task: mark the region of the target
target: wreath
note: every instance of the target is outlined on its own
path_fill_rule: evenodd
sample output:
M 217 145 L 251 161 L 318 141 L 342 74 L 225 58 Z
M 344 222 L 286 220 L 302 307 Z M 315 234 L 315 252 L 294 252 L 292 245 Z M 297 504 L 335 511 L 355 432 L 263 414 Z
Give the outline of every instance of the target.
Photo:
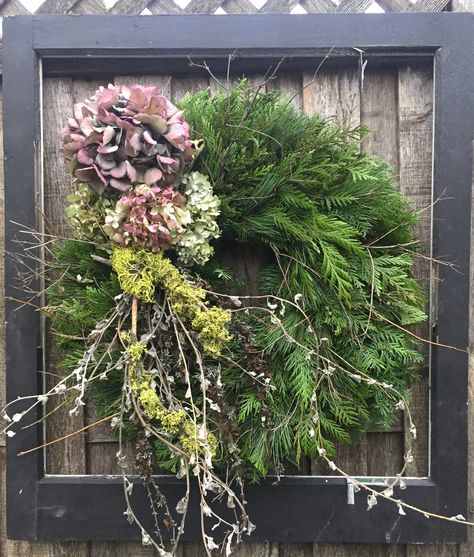
M 178 108 L 151 86 L 103 86 L 78 106 L 62 133 L 64 154 L 78 185 L 66 208 L 75 238 L 55 241 L 48 264 L 57 276 L 48 290 L 48 312 L 67 374 L 47 396 L 70 396 L 73 415 L 91 398 L 100 417 L 110 417 L 121 441 L 137 438 L 136 468 L 177 544 L 189 500 L 189 488 L 175 509 L 169 509 L 151 475 L 157 467 L 198 481 L 203 519 L 203 539 L 208 553 L 218 546 L 211 534 L 216 523 L 224 528 L 227 555 L 233 543 L 254 529 L 246 513 L 244 495 L 234 486 L 299 467 L 304 457 L 333 456 L 336 441 L 353 442 L 370 427 L 387 428 L 397 409 L 406 408 L 410 382 L 416 378 L 415 364 L 423 360 L 407 327 L 425 320 L 423 292 L 411 275 L 413 235 L 417 217 L 397 189 L 389 165 L 359 151 L 365 128 L 347 129 L 326 118 L 298 113 L 281 93 L 256 91 L 243 79 L 231 92 L 211 94 L 208 89 L 185 97 Z M 246 284 L 232 263 L 236 253 L 244 252 L 259 260 L 258 284 Z M 142 531 L 142 539 L 166 556 L 159 520 L 154 533 Z M 222 516 L 214 505 L 215 498 L 226 500 L 234 519 Z M 127 516 L 141 527 L 128 500 Z

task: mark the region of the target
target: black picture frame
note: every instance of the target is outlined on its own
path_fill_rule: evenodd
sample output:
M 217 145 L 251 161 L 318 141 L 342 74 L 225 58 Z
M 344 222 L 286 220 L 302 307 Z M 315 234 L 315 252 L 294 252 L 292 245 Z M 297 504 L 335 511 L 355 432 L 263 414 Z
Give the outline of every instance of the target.
M 353 47 L 363 49 L 367 57 L 377 60 L 433 60 L 435 109 L 434 122 L 433 194 L 434 200 L 447 188 L 450 201 L 433 205 L 433 256 L 444 255 L 456 263 L 461 272 L 447 274 L 446 266 L 439 269 L 437 320 L 432 338 L 446 345 L 468 347 L 470 202 L 472 178 L 472 145 L 474 122 L 474 73 L 471 66 L 474 49 L 474 15 L 445 13 L 369 15 L 365 14 L 192 16 L 62 16 L 50 15 L 20 16 L 4 19 L 4 127 L 7 251 L 17 251 L 15 222 L 35 227 L 41 194 L 41 75 L 96 75 L 101 73 L 163 73 L 171 66 L 174 73 L 189 71 L 188 56 L 209 60 L 224 68 L 232 52 L 234 68 L 268 69 L 269 61 L 285 56 L 292 68 L 330 52 L 334 60 L 360 55 Z M 298 476 L 283 478 L 277 487 L 272 479 L 247 487 L 248 508 L 257 527 L 251 541 L 396 543 L 463 542 L 466 528 L 453 522 L 430 520 L 413 512 L 400 520 L 395 505 L 380 500 L 377 509 L 366 513 L 366 496 L 356 495 L 354 505 L 347 505 L 347 483 L 342 477 Z M 42 443 L 42 427 L 30 428 L 7 440 L 7 533 L 9 538 L 36 540 L 139 540 L 140 531 L 124 519 L 122 477 L 47 475 L 41 450 L 18 459 L 19 452 Z M 431 347 L 431 417 L 430 476 L 425 478 L 408 478 L 406 491 L 394 493 L 406 502 L 450 516 L 467 510 L 467 353 Z M 40 392 L 41 334 L 39 316 L 31 306 L 19 307 L 7 300 L 7 400 Z M 182 495 L 182 482 L 169 475 L 158 479 L 172 506 Z M 184 539 L 199 539 L 198 503 L 191 502 Z M 14 296 L 15 265 L 11 258 L 6 259 L 6 297 Z M 134 507 L 147 525 L 145 494 L 134 490 Z

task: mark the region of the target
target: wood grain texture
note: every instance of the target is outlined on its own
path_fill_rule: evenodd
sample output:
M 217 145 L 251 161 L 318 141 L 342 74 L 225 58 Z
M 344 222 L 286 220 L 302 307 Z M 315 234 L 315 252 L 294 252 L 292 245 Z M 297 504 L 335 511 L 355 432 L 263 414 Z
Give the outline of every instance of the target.
M 405 557 L 405 550 L 404 546 L 396 546 L 373 544 L 365 545 L 351 543 L 347 544 L 320 544 L 315 547 L 313 557 Z
M 400 187 L 402 194 L 409 199 L 415 210 L 419 211 L 427 208 L 432 201 L 431 184 L 432 135 L 433 115 L 433 80 L 431 67 L 424 69 L 407 66 L 399 71 L 399 107 Z M 414 459 L 407 469 L 407 474 L 420 476 L 428 474 L 428 425 L 429 421 L 428 394 L 428 374 L 426 368 L 421 370 L 423 380 L 412 386 L 412 401 L 410 407 L 418 432 L 416 442 L 407 430 L 405 437 L 405 451 L 411 450 Z M 406 546 L 406 557 L 428 557 L 434 554 L 438 557 L 457 557 L 459 548 L 455 545 Z M 429 255 L 430 231 L 430 211 L 423 211 L 415 235 L 423 241 L 420 250 L 421 255 Z M 415 261 L 414 273 L 427 293 L 429 287 L 430 263 L 426 260 L 420 259 Z M 425 339 L 429 334 L 428 325 L 422 325 L 414 331 Z M 421 350 L 427 354 L 426 347 Z
M 429 207 L 432 201 L 431 167 L 432 161 L 433 82 L 431 68 L 413 68 L 408 66 L 399 70 L 398 100 L 399 129 L 400 191 L 410 202 L 415 211 L 422 211 L 415 233 L 416 237 L 422 241 L 419 251 L 421 257 L 416 257 L 413 270 L 415 276 L 422 285 L 428 300 L 430 283 L 430 262 L 422 257 L 430 254 L 431 227 Z M 428 372 L 425 365 L 420 369 L 421 381 L 413 385 L 412 392 L 411 412 L 417 428 L 417 440 L 413 440 L 408 430 L 405 436 L 405 451 L 411 450 L 414 460 L 407 470 L 408 475 L 426 475 L 428 471 Z M 424 338 L 429 337 L 429 328 L 426 323 L 414 329 L 415 333 Z M 426 345 L 419 347 L 427 357 Z
M 44 128 L 44 211 L 46 218 L 46 227 L 50 226 L 53 234 L 68 234 L 69 228 L 64 212 L 65 196 L 75 190 L 66 168 L 66 164 L 60 150 L 61 145 L 59 131 L 64 125 L 66 116 L 72 113 L 73 97 L 72 79 L 64 79 L 45 79 L 43 84 Z M 78 474 L 85 473 L 85 436 L 80 434 L 48 447 L 46 451 L 46 469 L 49 473 L 64 474 Z M 72 432 L 82 427 L 84 422 L 82 410 L 77 416 L 70 416 L 69 411 L 70 407 L 67 403 L 46 420 L 46 439 L 51 440 L 61 437 L 66 432 Z M 58 375 L 63 373 L 59 366 L 63 356 L 56 350 L 53 336 L 47 326 L 46 343 L 46 387 L 50 388 L 56 384 Z M 45 555 L 73 555 L 79 557 L 86 557 L 88 553 L 87 542 L 79 543 L 44 544 Z M 51 409 L 48 402 L 47 411 Z
M 306 71 L 303 76 L 303 103 L 304 111 L 310 115 L 317 113 L 330 118 L 344 125 L 354 127 L 360 124 L 360 108 L 359 79 L 358 68 L 344 69 L 335 73 L 323 68 L 315 75 Z
M 336 72 L 330 71 L 323 67 L 316 74 L 309 72 L 304 72 L 302 82 L 303 87 L 301 101 L 304 112 L 311 115 L 319 113 L 340 123 L 353 127 L 360 124 L 360 104 L 359 77 L 355 69 L 346 69 Z M 352 446 L 341 444 L 337 444 L 337 460 L 339 467 L 350 474 L 365 475 L 367 467 L 367 438 L 363 435 L 356 445 Z M 333 473 L 318 459 L 314 459 L 311 465 L 313 475 L 329 475 Z M 314 553 L 317 554 L 319 546 L 314 545 Z
M 379 69 L 371 67 L 369 62 L 364 73 L 364 77 L 360 84 L 361 96 L 361 123 L 368 126 L 369 132 L 362 143 L 361 148 L 362 152 L 376 156 L 393 167 L 395 177 L 398 178 L 399 170 L 398 124 L 398 75 L 395 68 L 390 68 Z M 400 471 L 403 466 L 403 434 L 399 433 L 368 433 L 367 438 L 367 474 L 372 475 L 394 475 Z
M 289 100 L 294 108 L 299 111 L 303 111 L 303 85 L 301 72 L 291 71 L 281 71 L 276 75 L 275 79 L 270 80 L 267 85 L 267 90 L 270 91 L 274 90 L 281 91 L 285 97 Z
M 215 12 L 221 6 L 222 2 L 218 1 L 218 2 L 211 0 L 192 0 L 186 7 L 186 12 L 193 14 L 193 13 L 200 14 L 211 14 Z
M 64 214 L 65 196 L 75 191 L 72 180 L 67 171 L 64 158 L 60 150 L 61 144 L 59 131 L 65 124 L 66 119 L 73 109 L 73 98 L 72 79 L 45 79 L 44 84 L 44 173 L 45 189 L 44 196 L 45 226 L 54 234 L 64 235 L 69 233 L 69 227 Z M 51 473 L 68 473 L 77 474 L 85 472 L 85 451 L 84 436 L 80 434 L 69 438 L 64 442 L 54 444 L 46 449 L 46 470 Z M 66 432 L 75 431 L 83 426 L 83 412 L 74 417 L 69 414 L 70 406 L 66 403 L 46 421 L 47 441 L 61 437 Z M 47 326 L 46 353 L 46 387 L 51 388 L 57 383 L 57 376 L 64 373 L 59 367 L 64 355 L 56 350 L 54 337 Z M 48 403 L 47 412 L 54 408 Z M 52 404 L 57 405 L 57 399 Z
M 279 551 L 278 544 L 271 543 L 267 542 L 263 543 L 244 543 L 237 548 L 232 555 L 234 557 L 281 557 L 281 553 Z

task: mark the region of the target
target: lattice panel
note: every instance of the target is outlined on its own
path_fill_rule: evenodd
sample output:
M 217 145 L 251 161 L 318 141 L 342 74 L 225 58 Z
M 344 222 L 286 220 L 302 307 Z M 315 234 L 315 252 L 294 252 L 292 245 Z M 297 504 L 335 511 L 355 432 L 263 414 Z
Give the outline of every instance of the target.
M 229 14 L 282 13 L 318 13 L 339 12 L 343 13 L 356 12 L 423 12 L 452 11 L 452 0 L 296 0 L 268 0 L 264 2 L 256 0 L 255 4 L 250 0 L 176 0 L 115 0 L 51 0 L 45 0 L 34 11 L 30 8 L 36 4 L 33 0 L 0 0 L 0 16 L 35 13 L 80 14 L 88 13 L 93 14 L 102 13 L 121 14 Z

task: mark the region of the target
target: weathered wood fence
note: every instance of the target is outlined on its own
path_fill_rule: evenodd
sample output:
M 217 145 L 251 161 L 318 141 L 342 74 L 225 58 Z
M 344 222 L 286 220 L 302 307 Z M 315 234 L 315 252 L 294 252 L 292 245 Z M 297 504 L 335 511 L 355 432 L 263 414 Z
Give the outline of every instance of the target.
M 433 78 L 431 64 L 394 64 L 390 66 L 367 66 L 363 82 L 357 64 L 352 62 L 343 68 L 332 69 L 323 66 L 314 80 L 311 71 L 283 72 L 267 85 L 295 95 L 294 102 L 297 108 L 309 113 L 318 112 L 352 124 L 364 123 L 373 131 L 362 146 L 365 151 L 379 156 L 393 166 L 403 192 L 418 210 L 431 204 L 431 157 L 433 106 Z M 168 75 L 106 76 L 100 82 L 66 78 L 47 78 L 44 83 L 45 205 L 47 215 L 58 228 L 67 226 L 63 214 L 65 193 L 73 189 L 59 150 L 58 132 L 74 103 L 88 96 L 100 85 L 112 81 L 119 83 L 139 82 L 156 84 L 176 101 L 187 92 L 216 85 L 203 77 L 175 77 Z M 338 464 L 349 472 L 359 475 L 392 475 L 401 468 L 404 453 L 411 448 L 415 458 L 408 471 L 408 475 L 425 475 L 427 471 L 428 441 L 428 394 L 427 373 L 424 369 L 424 380 L 414 388 L 412 411 L 419 430 L 419 438 L 414 446 L 405 431 L 403 417 L 387 432 L 369 432 L 357 446 L 339 448 Z M 237 550 L 237 557 L 466 557 L 474 556 L 474 541 L 471 537 L 470 543 L 463 545 L 420 546 L 333 544 L 248 544 Z M 85 473 L 110 474 L 118 472 L 115 456 L 117 446 L 108 428 L 99 426 L 86 435 L 77 435 L 66 443 L 54 445 L 47 452 L 47 470 L 51 473 L 81 474 Z M 84 542 L 55 544 L 7 541 L 5 536 L 4 477 L 5 440 L 0 438 L 0 556 L 73 557 L 151 556 L 154 552 L 137 544 Z M 254 13 L 258 11 L 249 0 L 202 1 L 192 0 L 184 11 L 171 0 L 134 1 L 118 0 L 109 13 L 142 13 L 145 9 L 152 13 L 214 13 L 218 7 L 229 13 Z M 408 0 L 378 0 L 376 4 L 388 11 L 462 9 L 474 11 L 474 0 L 419 0 L 413 4 Z M 58 1 L 46 0 L 37 11 L 44 13 L 99 13 L 107 11 L 99 0 Z M 300 0 L 299 5 L 309 12 L 340 11 L 366 11 L 372 0 L 343 0 L 338 4 L 330 0 Z M 70 417 L 66 411 L 58 413 L 49 423 L 47 435 L 52 439 L 82 426 L 91 416 Z M 295 8 L 297 1 L 269 0 L 259 12 L 288 12 Z M 0 16 L 29 13 L 18 0 L 0 2 Z M 418 234 L 428 250 L 430 229 L 429 210 L 421 218 Z M 181 557 L 197 557 L 205 554 L 199 545 L 187 543 L 181 549 Z M 416 265 L 415 272 L 427 288 L 429 264 L 421 258 Z M 0 344 L 0 407 L 4 396 L 4 349 Z M 310 464 L 311 472 L 328 474 L 317 461 Z M 262 75 L 248 75 L 255 82 L 263 81 Z M 54 351 L 51 347 L 50 369 L 54 364 Z M 0 324 L 5 322 L 0 305 Z M 0 208 L 3 212 L 3 192 L 0 197 Z M 0 159 L 0 182 L 4 165 Z M 470 453 L 474 456 L 474 444 L 471 440 Z M 470 509 L 468 519 L 473 519 L 474 509 Z M 0 275 L 0 289 L 4 281 Z

